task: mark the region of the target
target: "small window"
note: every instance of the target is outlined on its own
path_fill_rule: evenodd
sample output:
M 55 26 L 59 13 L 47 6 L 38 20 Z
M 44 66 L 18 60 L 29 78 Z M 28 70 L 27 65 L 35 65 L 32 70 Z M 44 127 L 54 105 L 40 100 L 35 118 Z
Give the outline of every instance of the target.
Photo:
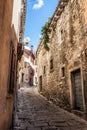
M 64 39 L 64 29 L 60 28 L 58 30 L 58 43 L 61 44 L 62 44 L 62 43 Z
M 73 22 L 76 18 L 76 15 L 73 15 Z
M 54 69 L 53 68 L 53 59 L 51 59 L 50 62 L 50 70 Z
M 44 69 L 43 73 L 46 74 L 46 66 L 44 66 Z
M 65 67 L 62 67 L 61 72 L 62 73 L 62 77 L 65 77 Z
M 63 30 L 61 30 L 61 36 L 63 34 Z
M 64 35 L 63 37 L 64 34 L 62 29 L 61 32 L 61 40 L 62 42 Z

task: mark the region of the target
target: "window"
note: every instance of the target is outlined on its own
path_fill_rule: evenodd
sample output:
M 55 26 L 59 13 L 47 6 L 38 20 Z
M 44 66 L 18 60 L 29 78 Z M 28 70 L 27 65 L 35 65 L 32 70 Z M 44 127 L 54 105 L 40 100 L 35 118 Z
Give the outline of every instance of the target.
M 62 44 L 63 41 L 64 40 L 64 33 L 65 33 L 64 29 L 61 28 L 62 27 L 58 28 L 58 42 L 59 44 Z M 59 26 L 58 26 L 59 27 Z
M 75 17 L 77 16 L 73 15 L 73 21 L 77 18 Z
M 63 34 L 63 30 L 61 30 L 61 36 Z
M 64 32 L 62 28 L 61 33 L 61 41 L 63 41 L 64 37 Z
M 53 59 L 51 59 L 50 62 L 50 70 L 53 70 Z
M 44 66 L 44 69 L 43 73 L 46 74 L 46 66 Z
M 62 67 L 61 72 L 62 73 L 62 77 L 65 77 L 65 67 Z

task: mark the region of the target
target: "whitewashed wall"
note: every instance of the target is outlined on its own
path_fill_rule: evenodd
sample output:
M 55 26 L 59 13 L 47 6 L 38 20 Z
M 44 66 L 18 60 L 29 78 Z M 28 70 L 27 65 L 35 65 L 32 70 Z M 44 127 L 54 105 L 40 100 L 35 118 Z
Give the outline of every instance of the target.
M 21 14 L 22 4 L 22 0 L 14 0 L 13 6 L 13 10 L 12 21 L 12 25 L 14 25 L 15 31 L 19 42 L 19 34 L 20 26 L 20 22 L 21 18 L 20 20 Z

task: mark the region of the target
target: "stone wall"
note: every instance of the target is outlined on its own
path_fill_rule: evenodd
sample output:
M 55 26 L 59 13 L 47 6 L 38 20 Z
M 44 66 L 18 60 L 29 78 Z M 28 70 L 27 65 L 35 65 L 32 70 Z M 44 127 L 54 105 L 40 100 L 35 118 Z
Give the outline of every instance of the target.
M 49 35 L 50 37 L 50 41 L 48 44 L 50 48 L 50 51 L 48 52 L 45 50 L 44 52 L 43 43 L 43 38 L 41 41 L 38 47 L 37 52 L 37 61 L 38 71 L 39 87 L 43 94 L 43 95 L 47 96 L 47 98 L 51 100 L 58 105 L 63 108 L 69 110 L 69 111 L 74 109 L 74 101 L 75 99 L 73 89 L 71 76 L 72 72 L 76 71 L 76 70 L 80 69 L 81 73 L 81 83 L 82 87 L 81 89 L 83 104 L 83 113 L 85 113 L 86 107 L 86 103 L 84 102 L 87 102 L 84 98 L 84 75 L 87 75 L 84 73 L 87 73 L 83 68 L 87 69 L 86 60 L 85 49 L 87 45 L 86 42 L 87 42 L 86 35 L 86 31 L 85 26 L 86 28 L 85 11 L 87 10 L 84 10 L 84 3 L 82 3 L 82 0 L 72 0 L 64 2 L 65 1 L 61 0 L 54 14 L 50 23 L 49 28 L 51 30 Z M 53 60 L 53 67 L 51 70 L 50 68 L 51 60 Z M 42 75 L 42 84 L 40 80 L 40 78 Z M 44 73 L 44 69 L 45 67 L 45 71 Z M 86 77 L 85 80 L 87 81 Z

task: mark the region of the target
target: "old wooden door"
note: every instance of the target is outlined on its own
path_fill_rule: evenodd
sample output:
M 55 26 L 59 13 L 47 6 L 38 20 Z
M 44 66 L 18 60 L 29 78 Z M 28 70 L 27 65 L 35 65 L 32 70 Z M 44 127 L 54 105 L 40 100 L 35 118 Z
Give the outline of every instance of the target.
M 72 73 L 72 80 L 73 88 L 74 102 L 74 109 L 77 110 L 83 111 L 83 103 L 82 92 L 82 88 L 81 77 L 81 73 L 79 68 L 78 70 L 77 70 L 73 72 Z
M 39 79 L 39 83 L 40 91 L 42 91 L 42 76 L 40 76 Z

